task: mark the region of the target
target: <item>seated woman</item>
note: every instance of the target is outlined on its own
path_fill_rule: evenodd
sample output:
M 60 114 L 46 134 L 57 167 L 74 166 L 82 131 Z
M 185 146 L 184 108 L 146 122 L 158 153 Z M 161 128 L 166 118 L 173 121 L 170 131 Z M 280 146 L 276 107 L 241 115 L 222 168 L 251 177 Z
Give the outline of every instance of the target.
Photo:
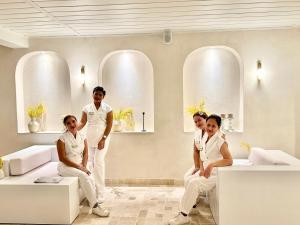
M 228 147 L 228 145 L 222 137 L 219 132 L 221 124 L 221 118 L 217 115 L 210 115 L 206 121 L 206 127 L 207 137 L 202 140 L 202 144 L 203 148 L 200 151 L 200 165 L 199 176 L 193 178 L 188 181 L 186 185 L 186 189 L 180 203 L 180 213 L 175 217 L 169 221 L 168 225 L 178 225 L 188 223 L 191 221 L 188 215 L 192 209 L 196 202 L 199 193 L 203 192 L 208 191 L 214 188 L 216 184 L 216 167 L 223 167 L 232 165 L 233 161 L 230 153 Z
M 61 176 L 70 177 L 79 177 L 79 184 L 92 209 L 92 213 L 97 215 L 101 217 L 105 217 L 109 216 L 109 211 L 101 207 L 98 203 L 95 184 L 93 177 L 90 172 L 87 168 L 88 155 L 88 151 L 87 142 L 83 134 L 79 131 L 76 130 L 78 126 L 76 117 L 72 115 L 68 115 L 64 117 L 63 122 L 66 127 L 66 132 L 62 134 L 57 142 L 57 146 L 58 154 L 60 162 L 58 165 L 58 171 Z
M 193 116 L 194 123 L 196 128 L 196 130 L 194 134 L 193 153 L 194 166 L 192 167 L 185 173 L 184 178 L 184 187 L 186 188 L 190 180 L 196 177 L 199 177 L 200 173 L 200 171 L 203 171 L 203 165 L 200 161 L 200 151 L 202 151 L 203 147 L 203 140 L 207 140 L 206 125 L 206 120 L 209 116 L 204 112 L 199 111 L 201 112 L 196 112 Z M 191 215 L 199 213 L 196 209 L 198 202 L 196 202 L 189 214 Z M 221 138 L 222 137 L 225 141 L 225 135 L 220 129 L 217 132 Z M 201 193 L 204 194 L 206 193 Z
M 193 119 L 196 127 L 196 130 L 194 134 L 193 151 L 194 166 L 187 171 L 184 176 L 184 184 L 185 188 L 186 188 L 189 181 L 191 179 L 194 177 L 199 176 L 199 173 L 197 173 L 200 169 L 201 164 L 200 163 L 200 150 L 202 150 L 202 139 L 206 137 L 204 137 L 206 126 L 206 120 L 208 116 L 205 112 L 197 112 L 193 115 Z

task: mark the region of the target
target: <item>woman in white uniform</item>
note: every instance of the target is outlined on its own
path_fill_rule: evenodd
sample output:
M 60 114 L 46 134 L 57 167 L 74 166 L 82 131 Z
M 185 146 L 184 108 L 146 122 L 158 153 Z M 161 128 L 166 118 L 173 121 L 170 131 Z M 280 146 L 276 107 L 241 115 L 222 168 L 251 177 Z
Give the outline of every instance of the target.
M 195 124 L 196 130 L 194 134 L 193 151 L 194 166 L 192 167 L 185 173 L 184 178 L 184 187 L 186 188 L 190 180 L 196 177 L 203 176 L 203 171 L 204 171 L 202 162 L 201 164 L 200 161 L 200 152 L 202 151 L 203 147 L 203 140 L 207 140 L 206 125 L 206 120 L 209 116 L 204 112 L 197 112 L 193 115 L 193 119 Z M 196 209 L 198 202 L 196 202 L 189 214 L 191 215 L 196 214 L 200 211 Z M 225 134 L 220 130 L 216 133 L 225 140 Z M 200 194 L 206 194 L 204 193 L 206 192 L 202 193 Z
M 107 104 L 103 100 L 106 93 L 103 87 L 98 86 L 93 89 L 93 103 L 86 105 L 83 109 L 81 120 L 79 126 L 79 130 L 83 128 L 87 124 L 87 140 L 89 148 L 89 153 L 90 157 L 89 159 L 93 164 L 93 173 L 95 178 L 96 186 L 99 198 L 103 201 L 103 196 L 105 189 L 105 158 L 109 145 L 110 139 L 109 135 L 112 127 L 113 115 L 112 108 Z
M 203 148 L 200 152 L 200 165 L 199 176 L 193 178 L 189 180 L 186 186 L 186 189 L 180 203 L 180 213 L 175 217 L 169 221 L 168 225 L 178 225 L 188 223 L 191 221 L 188 215 L 192 209 L 196 202 L 199 193 L 203 192 L 208 191 L 215 187 L 216 183 L 216 168 L 219 167 L 231 166 L 233 161 L 226 142 L 220 135 L 219 131 L 221 124 L 221 118 L 217 115 L 210 115 L 206 121 L 206 129 L 207 137 L 202 140 L 202 144 Z
M 84 136 L 81 132 L 77 130 L 78 125 L 75 116 L 69 115 L 64 118 L 63 122 L 67 129 L 67 131 L 61 135 L 57 143 L 57 149 L 60 162 L 58 165 L 58 171 L 61 176 L 70 177 L 79 177 L 79 184 L 84 194 L 88 201 L 93 213 L 101 217 L 105 217 L 109 216 L 109 211 L 103 208 L 98 204 L 97 195 L 94 179 L 90 172 L 87 168 L 88 152 L 87 142 Z
M 206 125 L 206 120 L 208 116 L 205 112 L 197 112 L 193 115 L 193 119 L 196 127 L 196 130 L 194 134 L 193 151 L 194 166 L 192 167 L 185 173 L 184 178 L 184 183 L 185 189 L 187 186 L 187 182 L 194 177 L 199 176 L 199 173 L 197 173 L 200 169 L 201 164 L 200 163 L 200 152 L 202 149 L 202 139 L 206 137 L 203 136 L 208 134 L 205 133 Z

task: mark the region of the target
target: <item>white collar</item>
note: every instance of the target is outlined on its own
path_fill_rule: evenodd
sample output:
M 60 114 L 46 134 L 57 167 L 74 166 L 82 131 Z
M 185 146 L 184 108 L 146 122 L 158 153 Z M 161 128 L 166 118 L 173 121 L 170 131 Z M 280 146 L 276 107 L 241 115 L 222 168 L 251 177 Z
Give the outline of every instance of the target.
M 74 135 L 69 131 L 67 131 L 67 133 L 72 139 L 77 140 L 78 138 L 78 130 L 76 133 L 76 137 L 74 137 Z
M 204 140 L 204 144 L 206 152 L 206 154 L 210 153 L 212 151 L 214 143 L 215 145 L 217 140 L 218 140 L 219 136 L 219 132 L 216 132 L 208 141 L 207 140 L 208 138 L 208 134 L 207 136 Z M 206 144 L 206 140 L 207 142 Z
M 98 109 L 97 109 L 95 104 L 96 103 L 92 102 L 93 107 L 95 111 L 99 111 L 101 108 L 102 110 L 103 104 L 102 100 Z

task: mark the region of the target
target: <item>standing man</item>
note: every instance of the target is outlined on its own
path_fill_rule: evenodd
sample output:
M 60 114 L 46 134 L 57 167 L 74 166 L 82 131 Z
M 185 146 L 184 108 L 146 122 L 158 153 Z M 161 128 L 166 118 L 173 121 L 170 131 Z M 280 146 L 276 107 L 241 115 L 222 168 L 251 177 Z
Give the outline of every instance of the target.
M 93 103 L 86 105 L 83 109 L 81 120 L 79 124 L 79 130 L 83 128 L 87 124 L 87 139 L 89 150 L 89 159 L 93 164 L 93 172 L 95 179 L 96 186 L 99 197 L 102 201 L 104 197 L 105 185 L 105 158 L 109 145 L 110 139 L 109 135 L 112 127 L 113 119 L 113 115 L 112 108 L 107 104 L 103 102 L 106 93 L 103 87 L 98 86 L 93 89 Z

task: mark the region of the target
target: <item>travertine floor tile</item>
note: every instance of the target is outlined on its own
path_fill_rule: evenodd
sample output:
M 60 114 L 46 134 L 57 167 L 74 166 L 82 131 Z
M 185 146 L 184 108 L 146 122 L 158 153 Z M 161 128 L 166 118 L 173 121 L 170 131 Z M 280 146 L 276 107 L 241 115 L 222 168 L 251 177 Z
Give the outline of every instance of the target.
M 89 209 L 86 202 L 84 203 L 79 216 L 74 222 L 73 225 L 87 225 L 85 224 L 94 225 L 166 225 L 168 221 L 178 213 L 178 208 L 180 199 L 183 193 L 184 189 L 179 187 L 112 187 L 114 188 L 109 188 L 106 197 L 106 201 L 103 205 L 111 210 L 110 218 L 101 218 L 94 215 L 89 215 L 88 213 Z M 190 225 L 215 225 L 209 206 L 203 197 L 198 208 L 200 214 L 192 217 Z

